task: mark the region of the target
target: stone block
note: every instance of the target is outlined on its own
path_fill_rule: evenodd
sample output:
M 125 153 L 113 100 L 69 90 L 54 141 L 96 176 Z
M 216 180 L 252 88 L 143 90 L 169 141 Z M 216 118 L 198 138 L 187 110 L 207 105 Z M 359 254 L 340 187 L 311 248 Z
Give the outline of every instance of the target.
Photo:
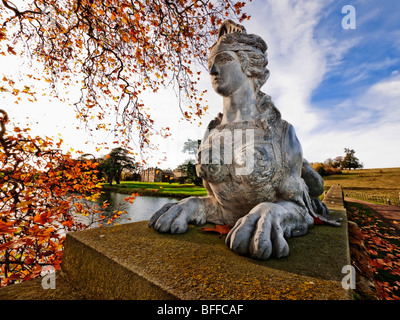
M 346 218 L 343 212 L 337 211 L 334 215 L 343 217 L 345 221 L 341 227 L 319 226 L 310 229 L 307 235 L 289 239 L 290 253 L 288 257 L 280 259 L 272 258 L 266 261 L 260 261 L 238 255 L 227 248 L 224 242 L 225 235 L 221 238 L 216 234 L 203 232 L 200 227 L 190 226 L 188 233 L 177 235 L 161 234 L 147 227 L 147 221 L 70 233 L 67 236 L 62 268 L 72 286 L 89 299 L 187 299 L 191 300 L 206 299 L 227 299 L 231 300 L 256 299 L 350 299 L 351 293 L 342 288 L 341 281 L 344 276 L 341 272 L 343 265 L 350 265 Z
M 324 203 L 331 209 L 344 209 L 344 197 L 342 187 L 339 185 L 334 185 L 328 190 L 329 191 L 325 194 L 323 202 Z

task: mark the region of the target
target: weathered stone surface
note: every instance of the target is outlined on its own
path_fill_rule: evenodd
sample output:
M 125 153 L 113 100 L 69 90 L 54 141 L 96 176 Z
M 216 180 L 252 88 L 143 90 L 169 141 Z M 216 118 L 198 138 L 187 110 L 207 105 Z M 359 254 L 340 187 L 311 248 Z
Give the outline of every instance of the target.
M 212 234 L 201 232 L 199 227 L 190 226 L 187 233 L 178 235 L 160 234 L 146 227 L 146 221 L 118 226 L 101 228 L 68 234 L 64 259 L 62 267 L 69 279 L 70 283 L 77 287 L 88 299 L 227 299 L 231 300 L 254 299 L 350 299 L 350 292 L 342 288 L 341 281 L 344 276 L 341 272 L 342 266 L 349 264 L 346 224 L 336 229 L 329 226 L 320 226 L 310 229 L 309 234 L 301 238 L 288 240 L 293 252 L 288 257 L 281 259 L 272 258 L 266 261 L 255 260 L 235 254 L 224 245 L 224 239 Z M 343 213 L 333 213 L 344 218 Z
M 333 185 L 327 192 L 324 197 L 323 201 L 326 205 L 331 207 L 332 208 L 336 207 L 343 208 L 344 208 L 344 199 L 343 190 L 341 186 L 339 185 Z
M 46 289 L 42 287 L 42 277 L 37 278 L 24 282 L 0 288 L 0 300 L 83 300 L 87 298 L 78 290 L 74 288 L 61 272 L 57 272 L 55 282 L 56 286 L 55 289 Z
M 318 197 L 323 191 L 323 180 L 303 157 L 301 145 L 296 136 L 294 127 L 285 121 L 269 96 L 261 92 L 261 88 L 268 78 L 266 43 L 259 36 L 247 33 L 244 27 L 228 20 L 221 26 L 217 42 L 211 49 L 209 59 L 209 71 L 214 90 L 223 97 L 223 111 L 209 125 L 198 151 L 196 169 L 209 193 L 205 198 L 191 197 L 173 205 L 167 205 L 154 214 L 148 225 L 163 233 L 183 233 L 187 231 L 189 223 L 203 226 L 206 222 L 234 226 L 226 238 L 227 246 L 237 253 L 251 256 L 256 259 L 265 260 L 272 256 L 283 257 L 289 254 L 288 238 L 306 234 L 313 225 L 315 220 L 338 226 L 338 222 L 329 216 L 329 211 Z

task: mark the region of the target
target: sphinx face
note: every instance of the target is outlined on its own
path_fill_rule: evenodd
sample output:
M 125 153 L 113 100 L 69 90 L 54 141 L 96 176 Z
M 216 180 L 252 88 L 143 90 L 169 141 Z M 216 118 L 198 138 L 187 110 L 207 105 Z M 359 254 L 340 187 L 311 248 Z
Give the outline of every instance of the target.
M 235 52 L 231 51 L 224 51 L 215 55 L 209 59 L 209 71 L 213 88 L 217 93 L 223 96 L 229 96 L 236 91 L 242 86 L 244 82 L 249 81 L 248 77 L 243 73 L 241 65 L 239 60 Z

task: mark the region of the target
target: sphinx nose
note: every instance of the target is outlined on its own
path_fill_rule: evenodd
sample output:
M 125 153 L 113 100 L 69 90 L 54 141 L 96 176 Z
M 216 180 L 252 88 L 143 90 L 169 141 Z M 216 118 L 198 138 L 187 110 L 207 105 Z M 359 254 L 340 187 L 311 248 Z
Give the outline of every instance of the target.
M 218 75 L 219 73 L 219 71 L 216 65 L 214 64 L 213 64 L 209 72 L 211 76 L 212 75 Z

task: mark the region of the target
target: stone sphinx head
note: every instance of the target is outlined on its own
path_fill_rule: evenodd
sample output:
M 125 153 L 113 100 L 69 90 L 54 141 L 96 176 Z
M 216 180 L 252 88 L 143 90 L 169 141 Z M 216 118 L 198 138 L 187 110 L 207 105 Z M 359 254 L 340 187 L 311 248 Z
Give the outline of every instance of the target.
M 235 23 L 230 20 L 226 20 L 220 28 L 217 41 L 211 48 L 208 62 L 209 64 L 209 70 L 212 80 L 213 87 L 216 92 L 224 96 L 230 93 L 227 89 L 228 86 L 233 90 L 238 86 L 240 82 L 247 79 L 252 82 L 255 92 L 259 92 L 261 88 L 267 80 L 269 76 L 269 71 L 266 67 L 268 63 L 266 50 L 267 46 L 264 40 L 259 36 L 252 34 L 247 34 L 244 27 Z
M 241 86 L 247 81 L 252 88 L 254 93 L 255 106 L 258 111 L 260 121 L 270 121 L 281 118 L 280 113 L 271 100 L 271 97 L 261 91 L 261 87 L 265 84 L 269 77 L 269 71 L 267 68 L 268 61 L 267 56 L 267 45 L 263 39 L 257 35 L 247 33 L 244 27 L 230 20 L 226 20 L 220 27 L 217 41 L 211 48 L 208 61 L 209 72 L 211 77 L 212 86 L 216 92 L 224 97 L 230 96 Z

